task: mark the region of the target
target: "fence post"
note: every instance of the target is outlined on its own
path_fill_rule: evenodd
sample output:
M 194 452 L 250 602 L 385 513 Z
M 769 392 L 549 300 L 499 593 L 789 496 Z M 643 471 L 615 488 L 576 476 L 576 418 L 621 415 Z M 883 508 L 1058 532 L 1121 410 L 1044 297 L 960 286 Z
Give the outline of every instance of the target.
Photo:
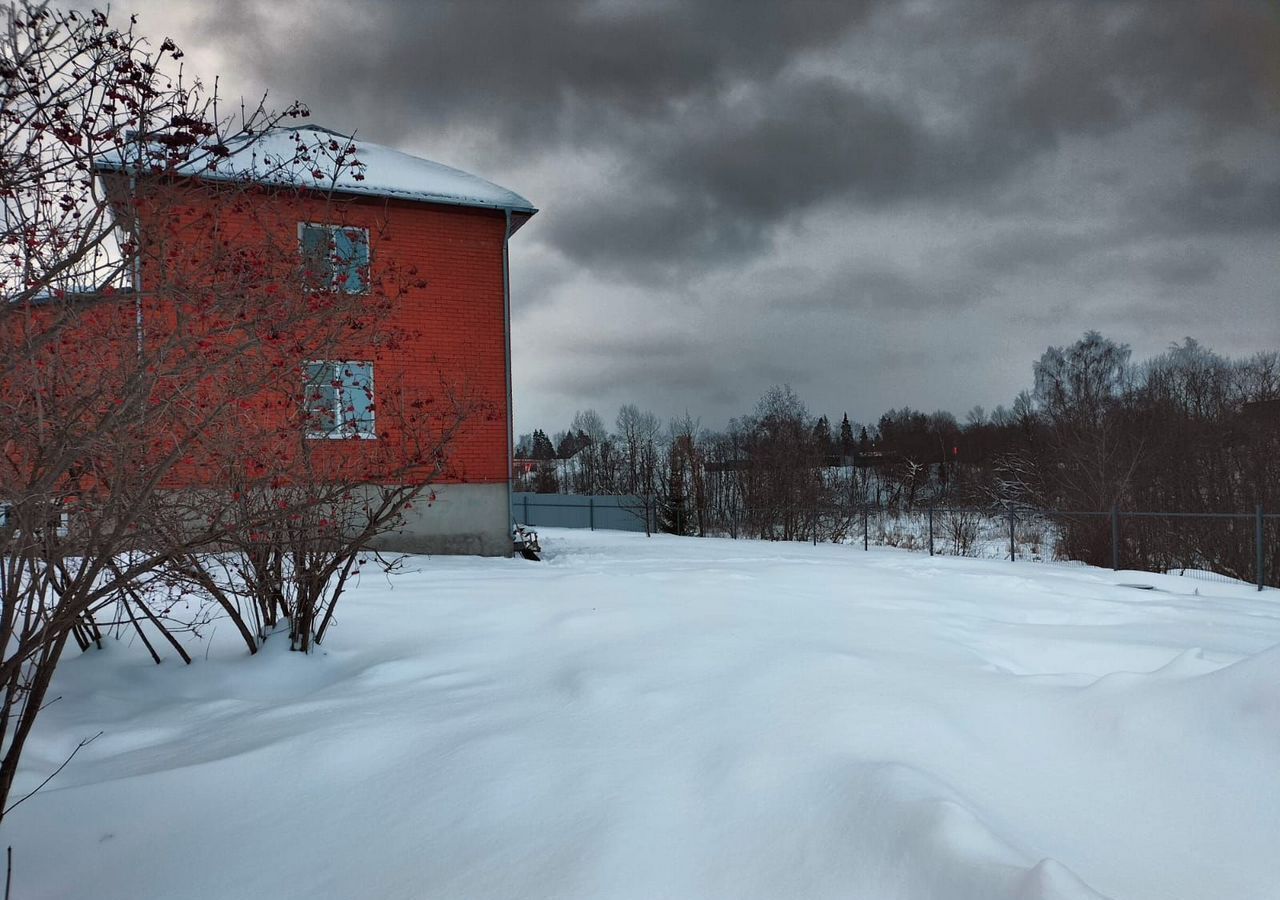
M 868 506 L 864 501 L 863 510 L 864 552 L 868 550 L 868 545 L 869 515 Z
M 934 554 L 934 508 L 932 504 L 928 507 L 928 525 L 929 555 L 931 558 Z
M 1264 571 L 1265 564 L 1264 541 L 1265 524 L 1264 519 L 1264 504 L 1258 503 L 1256 509 L 1255 531 L 1257 590 L 1262 592 L 1265 586 Z
M 526 494 L 522 497 L 523 507 L 523 524 L 527 526 L 529 525 L 528 510 L 528 495 Z
M 1016 538 L 1015 533 L 1016 515 L 1013 505 L 1009 506 L 1009 529 L 1010 557 L 1011 561 L 1016 561 Z
M 589 495 L 589 502 L 588 506 L 589 516 L 589 526 L 590 530 L 594 531 L 594 495 Z
M 1120 517 L 1118 501 L 1114 501 L 1112 506 L 1111 515 L 1112 558 L 1113 570 L 1117 572 L 1120 568 Z

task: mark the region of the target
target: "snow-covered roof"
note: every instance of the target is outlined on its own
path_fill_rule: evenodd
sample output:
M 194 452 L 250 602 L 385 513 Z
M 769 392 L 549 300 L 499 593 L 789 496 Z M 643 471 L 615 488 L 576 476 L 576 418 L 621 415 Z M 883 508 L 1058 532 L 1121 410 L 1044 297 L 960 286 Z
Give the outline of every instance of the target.
M 167 150 L 157 146 L 157 167 L 144 160 L 140 168 L 218 180 L 246 180 L 263 183 L 460 206 L 510 210 L 528 217 L 537 210 L 525 197 L 470 173 L 370 142 L 316 126 L 277 127 L 258 135 L 230 140 L 217 155 L 204 152 L 170 167 L 162 163 Z M 133 167 L 121 154 L 98 158 L 99 170 L 125 171 Z

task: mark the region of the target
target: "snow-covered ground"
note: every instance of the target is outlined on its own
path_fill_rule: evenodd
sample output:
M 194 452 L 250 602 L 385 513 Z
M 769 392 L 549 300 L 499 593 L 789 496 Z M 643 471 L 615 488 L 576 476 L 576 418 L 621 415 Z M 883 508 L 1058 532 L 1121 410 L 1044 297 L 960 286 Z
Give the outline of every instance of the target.
M 124 644 L 67 660 L 33 740 L 15 797 L 59 763 L 82 737 L 103 731 L 54 782 L 11 814 L 0 840 L 13 845 L 15 898 L 832 898 L 971 900 L 1245 900 L 1280 897 L 1280 648 L 1280 593 L 1172 577 L 1054 565 L 926 556 L 903 551 L 547 530 L 545 562 L 424 557 L 391 583 L 370 577 L 345 598 L 324 652 L 306 659 L 277 639 L 251 660 L 223 633 L 188 668 L 171 659 L 158 668 Z

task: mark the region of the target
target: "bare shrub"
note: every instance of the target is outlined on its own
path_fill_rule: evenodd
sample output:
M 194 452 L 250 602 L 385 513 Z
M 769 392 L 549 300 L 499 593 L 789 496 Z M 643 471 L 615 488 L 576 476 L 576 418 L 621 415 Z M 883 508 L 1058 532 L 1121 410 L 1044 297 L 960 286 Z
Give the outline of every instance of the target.
M 943 531 L 950 545 L 951 554 L 959 556 L 978 556 L 981 526 L 984 516 L 980 511 L 965 509 L 946 510 L 942 518 Z

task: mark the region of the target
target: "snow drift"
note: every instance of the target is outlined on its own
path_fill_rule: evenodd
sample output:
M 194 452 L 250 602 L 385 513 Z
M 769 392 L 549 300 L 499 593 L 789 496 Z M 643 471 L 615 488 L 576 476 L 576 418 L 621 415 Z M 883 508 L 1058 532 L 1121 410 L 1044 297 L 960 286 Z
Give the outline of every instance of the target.
M 543 534 L 548 560 L 421 559 L 394 580 L 367 579 L 345 601 L 324 652 L 304 659 L 275 641 L 249 660 L 218 633 L 192 666 L 154 665 L 123 643 L 68 661 L 31 744 L 16 796 L 36 785 L 84 736 L 103 731 L 53 783 L 11 814 L 5 839 L 14 845 L 16 897 L 364 897 L 863 898 L 870 900 L 1151 900 L 1274 897 L 1279 878 L 1280 780 L 1280 617 L 1275 593 L 1173 577 L 1038 564 L 928 557 L 897 551 L 562 531 Z

